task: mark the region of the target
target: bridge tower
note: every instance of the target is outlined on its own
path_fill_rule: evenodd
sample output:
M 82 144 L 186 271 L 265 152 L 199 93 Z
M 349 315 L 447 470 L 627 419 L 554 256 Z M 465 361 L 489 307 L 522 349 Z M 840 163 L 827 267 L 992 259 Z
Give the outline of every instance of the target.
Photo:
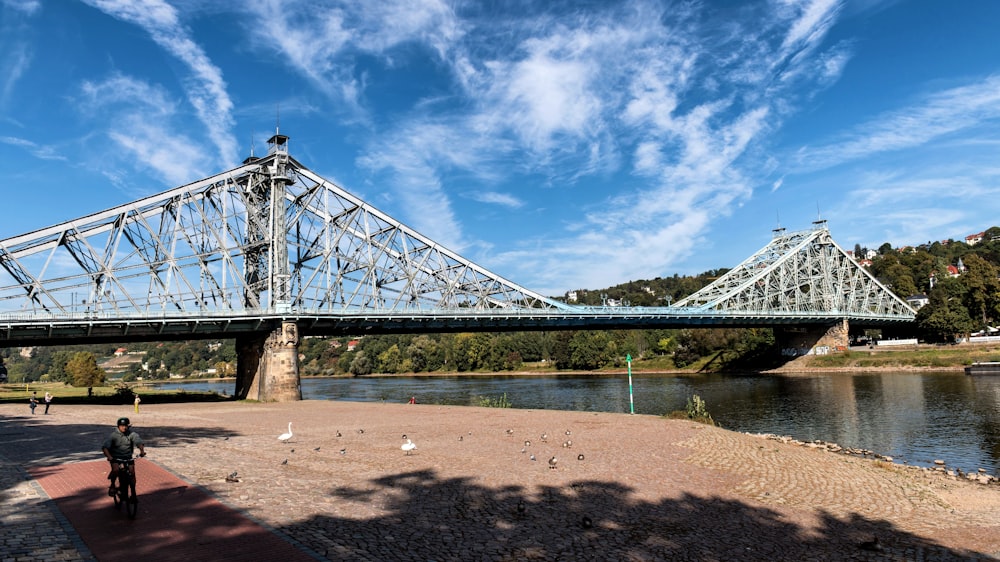
M 277 130 L 268 141 L 269 164 L 243 178 L 247 195 L 247 249 L 245 253 L 245 279 L 244 308 L 267 308 L 273 313 L 286 314 L 291 312 L 290 270 L 286 234 L 286 187 L 294 181 L 289 170 L 288 137 Z M 265 401 L 288 401 L 302 399 L 298 370 L 298 325 L 292 321 L 283 321 L 267 336 L 253 335 L 237 337 L 237 372 L 236 397 Z M 253 155 L 244 162 L 253 162 Z

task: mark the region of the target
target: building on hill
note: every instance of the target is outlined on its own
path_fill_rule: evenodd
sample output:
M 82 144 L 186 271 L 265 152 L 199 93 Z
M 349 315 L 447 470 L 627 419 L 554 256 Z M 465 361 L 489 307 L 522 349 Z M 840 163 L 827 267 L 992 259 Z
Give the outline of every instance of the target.
M 924 294 L 917 294 L 909 296 L 905 300 L 910 306 L 916 310 L 918 310 L 929 303 L 929 297 Z
M 973 246 L 977 244 L 983 240 L 985 236 L 985 232 L 979 232 L 981 233 L 971 234 L 965 237 L 965 241 L 967 245 Z

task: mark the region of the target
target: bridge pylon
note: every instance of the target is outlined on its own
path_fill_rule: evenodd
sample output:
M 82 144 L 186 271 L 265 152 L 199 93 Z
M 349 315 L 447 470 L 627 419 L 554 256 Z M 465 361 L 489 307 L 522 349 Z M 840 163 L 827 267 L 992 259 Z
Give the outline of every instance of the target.
M 908 303 L 893 293 L 833 241 L 825 222 L 819 219 L 810 230 L 788 233 L 783 228 L 776 229 L 769 244 L 704 288 L 678 302 L 676 306 L 725 314 L 779 318 L 793 316 L 798 318 L 797 327 L 782 329 L 779 334 L 785 341 L 786 349 L 799 349 L 806 353 L 847 347 L 849 322 L 860 325 L 882 326 L 913 322 L 916 313 Z M 817 319 L 809 329 L 810 315 Z

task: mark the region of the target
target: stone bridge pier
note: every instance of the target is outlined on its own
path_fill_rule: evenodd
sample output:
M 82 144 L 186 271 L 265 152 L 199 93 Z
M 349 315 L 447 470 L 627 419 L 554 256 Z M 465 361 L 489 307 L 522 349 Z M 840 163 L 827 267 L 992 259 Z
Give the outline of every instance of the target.
M 248 399 L 266 402 L 282 402 L 302 400 L 298 366 L 298 348 L 299 336 L 297 324 L 293 322 L 283 322 L 268 335 L 241 336 L 236 339 L 237 369 L 235 396 L 239 399 Z
M 844 319 L 834 324 L 810 325 L 787 327 L 775 327 L 774 333 L 782 355 L 790 359 L 806 355 L 824 355 L 846 351 L 849 347 L 849 329 L 848 320 Z

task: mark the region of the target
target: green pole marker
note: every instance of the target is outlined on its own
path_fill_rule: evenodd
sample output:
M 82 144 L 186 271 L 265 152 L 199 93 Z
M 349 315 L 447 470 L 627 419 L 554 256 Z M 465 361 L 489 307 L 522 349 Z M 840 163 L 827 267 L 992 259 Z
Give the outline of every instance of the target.
M 632 359 L 629 353 L 626 358 L 628 369 L 629 392 L 630 404 L 630 414 L 634 414 L 633 388 L 632 382 L 632 378 L 631 365 Z

